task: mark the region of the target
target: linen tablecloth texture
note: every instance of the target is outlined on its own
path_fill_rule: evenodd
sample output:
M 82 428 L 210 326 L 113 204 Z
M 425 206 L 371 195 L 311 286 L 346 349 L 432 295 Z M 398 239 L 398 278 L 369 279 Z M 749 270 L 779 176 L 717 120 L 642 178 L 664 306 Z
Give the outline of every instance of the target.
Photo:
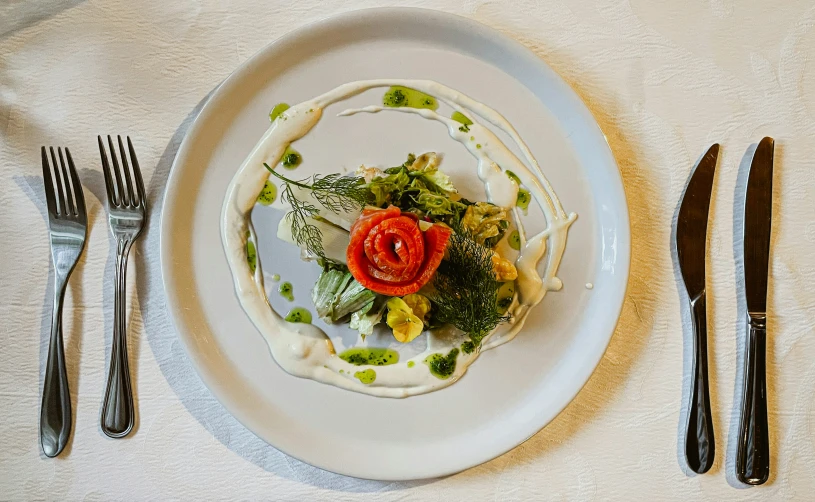
M 0 499 L 110 500 L 115 499 L 262 499 L 286 501 L 428 500 L 515 501 L 562 500 L 815 500 L 815 202 L 815 8 L 810 0 L 771 2 L 635 0 L 490 1 L 414 0 L 400 3 L 458 13 L 504 31 L 535 51 L 578 91 L 599 122 L 619 163 L 630 207 L 633 243 L 630 283 L 620 323 L 599 368 L 574 401 L 547 428 L 507 455 L 457 475 L 427 482 L 384 483 L 347 478 L 310 467 L 275 450 L 244 429 L 212 397 L 190 366 L 165 310 L 158 260 L 158 205 L 173 155 L 200 101 L 239 64 L 283 33 L 336 12 L 388 4 L 374 0 L 330 3 L 321 1 L 201 0 L 83 1 L 7 0 L 0 7 L 0 423 Z M 745 150 L 764 135 L 776 137 L 775 201 L 769 307 L 768 379 L 773 473 L 768 485 L 750 489 L 734 488 L 733 462 L 740 314 L 735 277 L 734 237 L 742 228 L 733 219 L 743 188 Z M 723 145 L 711 207 L 709 277 L 711 399 L 716 429 L 717 457 L 710 474 L 686 476 L 677 444 L 683 403 L 683 303 L 670 256 L 671 219 L 693 162 L 714 141 Z M 73 440 L 59 459 L 44 459 L 37 441 L 40 393 L 50 318 L 51 282 L 39 153 L 40 145 L 70 145 L 85 187 L 91 233 L 67 293 L 64 319 L 69 376 L 75 413 Z M 95 134 L 128 134 L 134 139 L 153 206 L 149 230 L 134 250 L 129 285 L 131 367 L 139 400 L 139 429 L 126 440 L 107 440 L 97 426 L 111 336 L 113 251 L 107 223 Z

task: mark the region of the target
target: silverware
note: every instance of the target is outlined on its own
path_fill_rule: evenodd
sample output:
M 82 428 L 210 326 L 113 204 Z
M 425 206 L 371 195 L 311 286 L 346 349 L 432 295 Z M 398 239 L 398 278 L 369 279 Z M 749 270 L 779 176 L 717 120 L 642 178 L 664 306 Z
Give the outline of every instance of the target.
M 760 142 L 754 154 L 749 175 L 745 199 L 743 255 L 744 261 L 744 277 L 748 330 L 745 359 L 742 402 L 736 463 L 736 473 L 739 480 L 750 485 L 760 485 L 768 480 L 770 469 L 766 384 L 766 312 L 771 226 L 772 184 L 774 152 L 774 139 L 765 136 Z
M 111 136 L 107 137 L 113 169 L 111 169 L 102 138 L 98 135 L 98 140 L 108 199 L 109 224 L 117 245 L 115 280 L 115 304 L 113 338 L 107 387 L 102 407 L 100 420 L 103 433 L 112 438 L 122 438 L 131 432 L 135 418 L 127 351 L 126 334 L 126 275 L 128 256 L 133 243 L 141 233 L 146 217 L 146 198 L 143 182 L 135 152 L 131 140 L 127 136 L 130 164 L 121 137 L 117 135 L 121 168 Z
M 52 313 L 52 324 L 43 390 L 40 419 L 40 438 L 42 450 L 46 456 L 53 457 L 59 454 L 67 443 L 71 429 L 71 405 L 64 352 L 61 317 L 65 290 L 69 278 L 84 248 L 87 231 L 87 217 L 82 187 L 69 151 L 66 147 L 64 157 L 62 148 L 57 149 L 58 155 L 50 146 L 51 166 L 44 145 L 41 149 L 43 174 L 48 217 L 50 243 L 54 273 L 54 303 Z
M 696 166 L 688 182 L 680 207 L 675 236 L 675 243 L 680 269 L 690 302 L 693 325 L 694 345 L 692 374 L 693 382 L 691 390 L 686 433 L 685 454 L 688 465 L 694 471 L 701 474 L 708 471 L 713 463 L 715 455 L 715 442 L 709 395 L 705 276 L 706 239 L 709 208 L 719 148 L 719 144 L 713 144 Z

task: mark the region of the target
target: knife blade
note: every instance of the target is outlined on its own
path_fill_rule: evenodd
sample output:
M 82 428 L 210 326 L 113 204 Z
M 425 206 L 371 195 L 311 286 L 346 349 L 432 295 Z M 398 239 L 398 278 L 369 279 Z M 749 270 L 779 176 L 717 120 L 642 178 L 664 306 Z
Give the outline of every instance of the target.
M 679 267 L 688 295 L 693 323 L 693 339 L 694 351 L 692 365 L 692 384 L 688 409 L 688 420 L 685 439 L 685 455 L 689 468 L 700 474 L 708 471 L 712 465 L 715 457 L 715 443 L 709 395 L 705 279 L 705 265 L 708 213 L 719 150 L 719 144 L 713 144 L 697 164 L 690 177 L 680 206 L 675 235 L 675 243 Z
M 766 312 L 770 246 L 772 205 L 772 183 L 774 156 L 774 139 L 765 136 L 758 144 L 751 164 L 745 196 L 743 257 L 744 269 L 744 287 L 746 300 L 748 329 L 744 370 L 742 404 L 736 464 L 736 473 L 739 480 L 750 485 L 760 485 L 768 480 L 770 469 L 766 385 Z
M 772 183 L 774 152 L 774 139 L 765 136 L 760 142 L 753 157 L 747 185 L 744 221 L 744 284 L 748 312 L 766 314 L 766 304 L 771 228 Z
M 676 232 L 676 246 L 681 272 L 689 297 L 693 298 L 704 292 L 705 286 L 705 257 L 707 226 L 709 207 L 719 149 L 719 144 L 713 144 L 699 162 L 693 171 L 687 185 L 680 208 Z

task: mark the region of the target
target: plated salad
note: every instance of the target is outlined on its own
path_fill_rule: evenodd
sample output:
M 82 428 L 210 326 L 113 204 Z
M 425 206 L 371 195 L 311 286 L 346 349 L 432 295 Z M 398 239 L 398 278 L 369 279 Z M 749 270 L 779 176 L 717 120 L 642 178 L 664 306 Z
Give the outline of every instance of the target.
M 451 88 L 433 81 L 385 79 L 351 82 L 296 105 L 277 104 L 270 113 L 272 123 L 232 179 L 222 206 L 221 236 L 241 306 L 264 337 L 276 362 L 290 374 L 354 391 L 382 397 L 405 397 L 438 390 L 459 380 L 481 352 L 512 340 L 522 327 L 530 309 L 541 302 L 547 292 L 561 289 L 562 283 L 556 275 L 575 213 L 566 213 L 527 145 L 508 121 L 497 111 Z M 352 117 L 358 114 L 399 113 L 413 115 L 445 129 L 457 148 L 464 148 L 475 160 L 470 176 L 482 180 L 486 200 L 468 200 L 459 193 L 445 170 L 459 172 L 468 165 L 443 166 L 443 155 L 433 152 L 407 155 L 382 167 L 360 166 L 354 173 L 328 172 L 303 179 L 293 171 L 305 158 L 293 145 L 322 119 L 325 107 L 376 89 L 384 89 L 376 104 L 342 110 L 337 117 Z M 251 214 L 257 204 L 270 205 L 279 194 L 286 212 L 276 231 L 281 245 L 299 246 L 302 258 L 321 268 L 311 291 L 313 310 L 299 307 L 282 316 L 269 307 Z M 359 333 L 358 344 L 340 351 L 312 319 L 312 313 L 329 324 L 345 324 Z M 425 350 L 409 357 L 398 347 L 412 342 L 411 347 Z M 535 221 L 524 223 L 524 216 L 534 203 Z M 279 284 L 281 294 L 291 295 L 291 286 L 286 282 Z M 382 344 L 383 329 L 397 341 Z M 496 133 L 513 142 L 511 150 Z
M 295 181 L 265 164 L 282 185 L 282 199 L 291 209 L 281 221 L 278 230 L 278 238 L 301 247 L 303 258 L 316 261 L 323 269 L 311 292 L 316 313 L 329 324 L 346 322 L 364 338 L 372 334 L 375 325 L 385 322 L 398 342 L 411 342 L 428 329 L 450 324 L 467 336 L 460 349 L 467 354 L 478 349 L 483 339 L 501 323 L 511 319 L 507 312 L 515 296 L 514 282 L 518 274 L 513 262 L 501 255 L 497 245 L 502 239 L 513 237 L 510 246 L 517 248 L 517 232 L 508 233 L 512 225 L 507 209 L 482 201 L 470 201 L 461 197 L 441 167 L 442 155 L 430 152 L 416 156 L 411 153 L 403 164 L 385 169 L 361 166 L 354 175 L 331 174 Z

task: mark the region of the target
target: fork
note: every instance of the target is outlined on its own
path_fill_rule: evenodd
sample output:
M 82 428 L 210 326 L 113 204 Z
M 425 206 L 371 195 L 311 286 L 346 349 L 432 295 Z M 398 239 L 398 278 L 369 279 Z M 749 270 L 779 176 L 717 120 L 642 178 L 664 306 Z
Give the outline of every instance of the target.
M 42 398 L 40 421 L 40 440 L 43 453 L 49 457 L 54 457 L 62 451 L 67 443 L 71 429 L 71 406 L 64 351 L 61 316 L 65 291 L 68 280 L 84 248 L 87 231 L 87 217 L 82 187 L 69 150 L 65 147 L 65 157 L 61 147 L 57 148 L 59 163 L 53 147 L 49 148 L 52 161 L 50 165 L 45 145 L 41 149 L 44 185 L 47 207 L 50 243 L 55 280 L 51 331 Z
M 119 150 L 120 165 L 111 136 L 107 137 L 110 153 L 111 167 L 102 137 L 98 135 L 98 140 L 108 199 L 109 224 L 117 245 L 115 280 L 113 342 L 111 350 L 110 367 L 106 391 L 102 407 L 100 420 L 102 431 L 111 438 L 120 438 L 129 434 L 134 424 L 135 418 L 127 351 L 126 334 L 126 276 L 128 257 L 132 245 L 142 231 L 147 214 L 145 191 L 137 159 L 131 140 L 127 136 L 130 164 L 121 137 L 117 135 Z

